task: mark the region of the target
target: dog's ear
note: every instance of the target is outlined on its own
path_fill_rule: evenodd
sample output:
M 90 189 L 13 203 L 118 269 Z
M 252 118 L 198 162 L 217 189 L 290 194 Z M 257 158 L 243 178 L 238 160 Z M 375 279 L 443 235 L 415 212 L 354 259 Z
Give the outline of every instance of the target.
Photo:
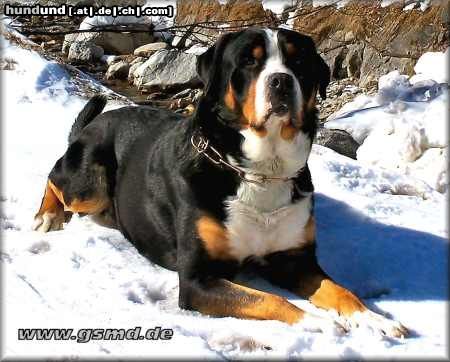
M 226 33 L 219 38 L 214 45 L 213 45 L 205 52 L 198 57 L 196 67 L 199 78 L 203 82 L 206 94 L 212 82 L 220 81 L 216 79 L 222 70 L 221 68 L 222 62 L 223 54 L 225 47 L 229 42 L 232 39 L 238 34 L 236 33 Z
M 318 66 L 317 71 L 317 77 L 319 93 L 322 99 L 326 99 L 326 91 L 327 87 L 330 82 L 331 76 L 330 68 L 329 67 L 322 57 L 318 54 L 317 55 L 317 62 Z
M 209 74 L 211 69 L 213 65 L 213 60 L 216 47 L 216 44 L 215 44 L 208 48 L 206 52 L 202 53 L 197 59 L 196 70 L 197 68 L 197 73 L 200 79 L 203 83 L 206 88 L 206 86 L 209 80 Z

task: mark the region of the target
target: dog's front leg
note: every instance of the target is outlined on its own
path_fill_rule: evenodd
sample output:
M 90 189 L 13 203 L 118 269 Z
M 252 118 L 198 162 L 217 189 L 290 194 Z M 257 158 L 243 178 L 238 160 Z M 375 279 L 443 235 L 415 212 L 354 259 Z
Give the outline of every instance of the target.
M 313 316 L 299 308 L 285 299 L 279 296 L 243 286 L 224 279 L 210 279 L 206 281 L 194 280 L 184 280 L 180 277 L 180 287 L 179 304 L 181 308 L 195 310 L 205 314 L 220 317 L 224 317 L 228 316 L 246 319 L 271 320 L 278 320 L 290 324 L 298 323 L 308 330 L 320 331 L 332 329 L 338 329 L 341 333 L 343 330 L 338 324 L 319 317 Z
M 318 264 L 315 253 L 315 244 L 302 249 L 295 249 L 285 252 L 277 253 L 268 258 L 268 262 L 262 270 L 263 276 L 273 283 L 283 287 L 308 300 L 317 307 L 329 310 L 335 310 L 348 327 L 355 327 L 361 325 L 365 325 L 390 337 L 402 337 L 408 334 L 407 329 L 398 322 L 389 319 L 368 309 L 360 299 L 355 294 L 333 281 L 321 268 Z

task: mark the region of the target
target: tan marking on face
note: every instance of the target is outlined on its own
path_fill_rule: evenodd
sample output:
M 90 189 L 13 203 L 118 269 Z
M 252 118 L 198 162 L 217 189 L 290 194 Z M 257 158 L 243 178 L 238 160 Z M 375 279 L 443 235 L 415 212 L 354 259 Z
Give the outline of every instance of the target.
M 256 119 L 256 111 L 255 107 L 256 93 L 256 80 L 252 80 L 252 81 L 249 87 L 247 95 L 242 105 L 242 113 L 247 123 L 258 127 L 258 123 Z
M 288 141 L 292 141 L 298 133 L 299 132 L 299 128 L 295 127 L 290 120 L 289 122 L 283 123 L 280 130 L 280 135 L 283 140 Z
M 224 100 L 225 104 L 230 110 L 234 111 L 236 108 L 236 101 L 233 89 L 231 85 L 231 83 L 229 83 L 225 95 Z
M 287 301 L 286 299 L 276 295 L 239 285 L 224 279 L 220 279 L 212 282 L 208 286 L 209 293 L 205 295 L 194 295 L 192 302 L 194 308 L 199 311 L 206 314 L 223 317 L 230 316 L 247 319 L 268 320 L 278 320 L 289 324 L 293 324 L 301 320 L 306 315 L 304 311 Z
M 255 133 L 258 137 L 262 138 L 266 136 L 268 133 L 267 129 L 263 126 L 265 125 L 259 126 L 250 125 L 250 127 L 251 131 Z
M 252 54 L 254 58 L 259 60 L 262 59 L 262 58 L 264 54 L 264 50 L 262 46 L 257 46 L 252 50 Z
M 296 117 L 289 122 L 285 124 L 283 124 L 281 128 L 280 133 L 281 138 L 287 141 L 291 141 L 295 138 L 303 124 L 303 119 L 305 112 L 313 110 L 316 105 L 316 100 L 317 88 L 314 88 L 311 95 L 305 104 L 304 102 L 303 110 L 302 108 L 296 113 Z
M 230 254 L 229 247 L 229 242 L 228 233 L 226 229 L 219 221 L 212 217 L 208 216 L 203 216 L 197 221 L 196 225 L 198 234 L 203 243 L 208 255 L 214 259 L 227 260 L 233 259 Z
M 296 48 L 294 44 L 292 43 L 287 43 L 286 46 L 286 52 L 288 56 L 294 55 L 295 54 L 297 49 Z

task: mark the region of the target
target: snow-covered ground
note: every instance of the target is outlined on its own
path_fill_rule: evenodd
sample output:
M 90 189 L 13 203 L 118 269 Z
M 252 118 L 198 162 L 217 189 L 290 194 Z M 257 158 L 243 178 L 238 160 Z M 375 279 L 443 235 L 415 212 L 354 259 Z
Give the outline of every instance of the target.
M 326 127 L 347 130 L 360 145 L 357 151 L 357 159 L 366 164 L 370 164 L 401 172 L 423 181 L 440 192 L 447 191 L 448 145 L 447 118 L 448 108 L 448 81 L 446 77 L 447 61 L 449 53 L 449 49 L 444 53 L 426 53 L 419 59 L 415 68 L 416 74 L 410 78 L 395 71 L 379 78 L 379 93 L 375 96 L 360 95 L 329 118 Z
M 412 176 L 346 158 L 327 148 L 314 145 L 310 165 L 317 192 L 316 207 L 319 262 L 333 277 L 362 296 L 368 305 L 400 321 L 412 331 L 411 337 L 403 340 L 386 339 L 363 326 L 343 336 L 305 331 L 295 325 L 291 326 L 275 321 L 254 321 L 231 318 L 214 318 L 179 309 L 177 305 L 178 282 L 176 273 L 165 270 L 149 262 L 118 232 L 95 225 L 89 219 L 74 217 L 65 230 L 43 234 L 30 230 L 33 216 L 39 206 L 48 172 L 66 147 L 66 139 L 74 118 L 87 100 L 73 95 L 73 85 L 56 64 L 47 62 L 34 53 L 3 42 L 2 56 L 15 62 L 13 70 L 2 70 L 3 95 L 2 162 L 3 180 L 0 198 L 0 226 L 3 241 L 0 257 L 3 274 L 3 315 L 1 336 L 4 355 L 10 357 L 41 356 L 56 358 L 102 357 L 106 358 L 123 357 L 236 358 L 240 357 L 293 358 L 323 357 L 353 359 L 376 357 L 404 358 L 408 357 L 435 358 L 447 354 L 447 254 L 446 196 Z M 86 343 L 71 341 L 18 341 L 17 328 L 133 328 L 173 327 L 174 337 L 168 341 L 93 341 Z M 294 303 L 311 311 L 325 314 L 297 297 L 261 281 L 242 277 L 249 284 L 285 295 Z

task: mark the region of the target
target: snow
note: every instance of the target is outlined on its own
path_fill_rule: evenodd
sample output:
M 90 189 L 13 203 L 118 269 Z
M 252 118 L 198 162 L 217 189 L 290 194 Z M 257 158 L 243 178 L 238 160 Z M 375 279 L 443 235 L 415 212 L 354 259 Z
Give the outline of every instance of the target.
M 411 83 L 415 83 L 422 80 L 430 79 L 434 80 L 439 83 L 449 82 L 448 75 L 447 71 L 442 71 L 448 69 L 448 61 L 450 54 L 450 48 L 448 48 L 444 53 L 440 52 L 428 52 L 422 55 L 418 60 L 414 68 L 416 75 L 413 76 L 410 81 Z
M 423 181 L 439 192 L 444 192 L 448 189 L 447 172 L 448 138 L 447 126 L 448 98 L 448 87 L 445 76 L 446 72 L 446 60 L 449 50 L 444 53 L 426 53 L 419 59 L 415 68 L 416 74 L 410 78 L 395 71 L 379 78 L 379 93 L 375 96 L 360 95 L 332 116 L 325 126 L 331 129 L 341 129 L 349 132 L 356 141 L 361 144 L 357 151 L 357 159 L 361 162 L 406 174 Z
M 416 0 L 409 4 L 404 7 L 403 10 L 405 11 L 414 9 L 417 5 L 419 7 L 421 11 L 425 11 L 431 4 L 431 0 Z M 403 3 L 407 1 L 403 0 L 382 0 L 381 3 L 381 7 L 385 7 L 393 5 L 393 4 L 402 2 Z
M 31 231 L 32 218 L 40 204 L 48 172 L 66 148 L 66 139 L 74 118 L 87 100 L 76 96 L 76 86 L 64 69 L 30 51 L 20 49 L 4 40 L 2 55 L 18 62 L 14 70 L 2 71 L 3 92 L 3 183 L 0 196 L 0 226 L 3 241 L 0 257 L 3 269 L 4 306 L 1 336 L 4 356 L 20 358 L 40 356 L 53 359 L 106 358 L 168 358 L 338 358 L 342 359 L 391 358 L 430 358 L 445 357 L 447 350 L 447 259 L 448 251 L 445 196 L 426 183 L 408 175 L 346 158 L 329 149 L 314 145 L 310 161 L 310 166 L 316 188 L 316 215 L 319 260 L 324 269 L 338 281 L 360 294 L 371 308 L 391 315 L 411 329 L 412 337 L 402 340 L 383 338 L 366 327 L 360 327 L 343 336 L 306 331 L 297 325 L 290 326 L 276 321 L 258 321 L 211 317 L 179 309 L 177 305 L 178 279 L 176 274 L 149 262 L 117 231 L 100 227 L 86 218 L 74 217 L 64 230 L 43 234 Z M 17 341 L 17 328 L 133 328 L 173 327 L 174 337 L 167 341 L 93 341 L 86 343 L 71 341 Z M 297 305 L 318 314 L 329 315 L 295 296 L 254 278 L 241 276 L 243 283 L 279 293 Z M 108 109 L 120 106 L 108 103 Z M 441 102 L 440 95 L 431 102 Z M 360 104 L 371 104 L 367 99 Z M 430 159 L 439 155 L 429 154 Z
M 125 16 L 121 15 L 116 17 L 103 15 L 99 15 L 85 18 L 80 25 L 79 29 L 84 30 L 90 29 L 97 26 L 116 25 L 146 24 L 154 24 L 155 33 L 153 34 L 161 41 L 166 41 L 170 42 L 174 35 L 166 31 L 156 31 L 173 25 L 173 22 L 176 15 L 176 0 L 152 0 L 146 2 L 142 8 L 151 7 L 161 7 L 172 6 L 174 9 L 174 16 L 170 18 L 162 16 L 143 16 L 139 17 L 133 16 Z
M 294 6 L 296 4 L 296 0 L 286 0 L 282 1 L 278 0 L 262 0 L 262 5 L 265 10 L 270 10 L 275 14 L 279 15 L 283 13 L 283 12 L 286 8 Z

